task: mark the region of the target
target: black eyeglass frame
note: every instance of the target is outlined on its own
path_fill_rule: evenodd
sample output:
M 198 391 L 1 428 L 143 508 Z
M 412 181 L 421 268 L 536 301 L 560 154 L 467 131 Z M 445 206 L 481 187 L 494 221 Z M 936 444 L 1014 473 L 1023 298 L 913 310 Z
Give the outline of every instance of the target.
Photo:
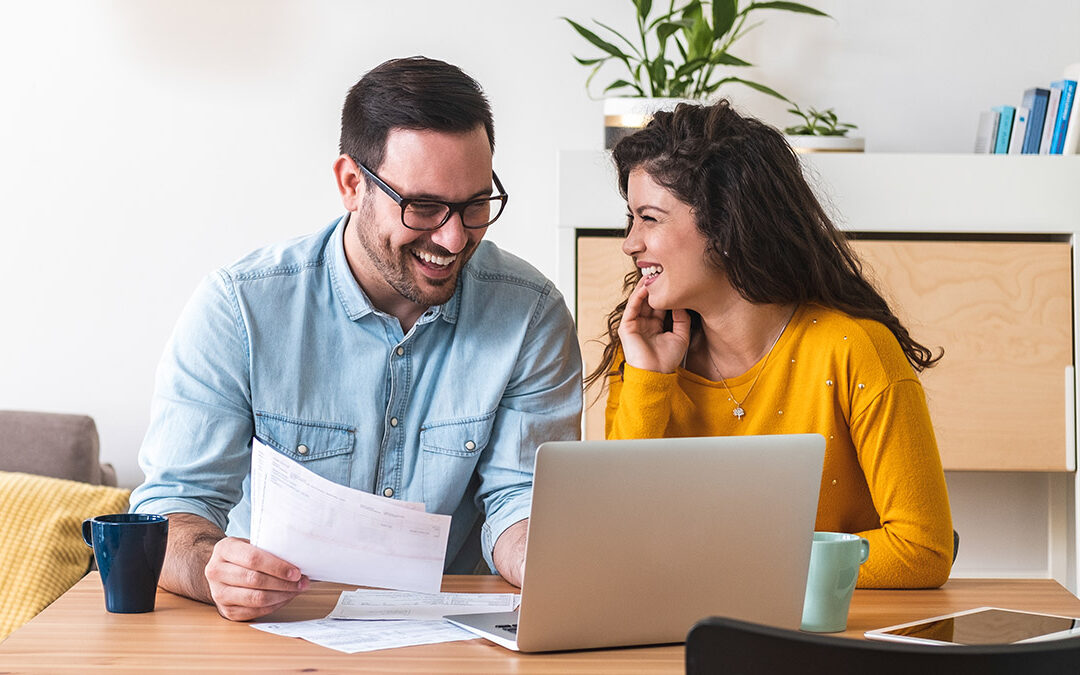
M 434 231 L 446 224 L 455 213 L 459 213 L 463 226 L 467 229 L 484 229 L 494 223 L 501 215 L 508 200 L 508 195 L 494 171 L 492 173 L 493 182 L 499 193 L 486 198 L 476 198 L 461 202 L 451 202 L 427 198 L 420 199 L 404 198 L 362 163 L 353 158 L 354 162 L 369 179 L 401 207 L 401 224 L 408 229 L 416 231 Z M 428 228 L 419 228 L 408 225 L 405 221 L 405 212 L 408 206 L 413 203 L 422 203 L 437 204 L 447 207 L 447 213 L 440 223 L 434 227 Z M 464 208 L 479 201 L 500 201 L 500 207 L 494 218 L 485 224 L 478 226 L 465 224 L 464 217 Z

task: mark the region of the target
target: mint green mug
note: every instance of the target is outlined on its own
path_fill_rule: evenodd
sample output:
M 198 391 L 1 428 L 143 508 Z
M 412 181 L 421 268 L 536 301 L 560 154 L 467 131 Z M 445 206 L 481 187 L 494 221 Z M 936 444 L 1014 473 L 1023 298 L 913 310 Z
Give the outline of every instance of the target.
M 850 601 L 857 581 L 860 565 L 868 559 L 869 541 L 854 534 L 827 532 L 814 532 L 801 626 L 801 630 L 816 632 L 839 632 L 846 629 Z

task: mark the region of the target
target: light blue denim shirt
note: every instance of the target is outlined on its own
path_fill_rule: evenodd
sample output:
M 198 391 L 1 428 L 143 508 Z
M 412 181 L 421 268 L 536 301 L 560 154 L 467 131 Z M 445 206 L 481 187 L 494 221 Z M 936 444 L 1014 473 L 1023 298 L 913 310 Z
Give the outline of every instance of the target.
M 447 573 L 472 572 L 482 555 L 494 571 L 491 555 L 494 542 L 508 526 L 529 516 L 535 450 L 542 441 L 579 438 L 582 400 L 581 360 L 572 319 L 558 290 L 529 264 L 483 241 L 462 271 L 455 294 L 445 305 L 429 308 L 405 335 L 397 319 L 374 308 L 354 278 L 344 257 L 344 216 L 321 232 L 256 251 L 205 279 L 183 311 L 158 368 L 150 425 L 138 457 L 147 479 L 130 496 L 133 512 L 192 513 L 205 517 L 233 536 L 247 537 L 250 519 L 249 469 L 252 437 L 328 479 L 360 490 L 426 504 L 427 511 L 453 515 L 447 551 Z

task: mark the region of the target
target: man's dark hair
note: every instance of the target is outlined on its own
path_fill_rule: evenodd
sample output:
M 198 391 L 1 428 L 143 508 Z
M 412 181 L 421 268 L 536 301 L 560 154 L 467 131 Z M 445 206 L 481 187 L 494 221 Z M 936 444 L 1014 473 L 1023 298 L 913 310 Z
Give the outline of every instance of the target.
M 397 128 L 457 133 L 465 133 L 482 124 L 494 152 L 494 128 L 490 105 L 479 84 L 459 68 L 445 62 L 420 56 L 388 60 L 367 73 L 350 89 L 343 107 L 339 151 L 377 172 L 384 158 L 386 139 L 391 130 Z

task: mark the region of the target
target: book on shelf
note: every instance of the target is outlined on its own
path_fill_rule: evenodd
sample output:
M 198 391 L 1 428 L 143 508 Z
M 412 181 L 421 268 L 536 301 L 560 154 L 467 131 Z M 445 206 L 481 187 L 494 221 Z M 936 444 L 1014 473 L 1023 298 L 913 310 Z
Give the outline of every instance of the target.
M 995 141 L 993 150 L 994 154 L 1006 154 L 1008 151 L 1009 144 L 1014 122 L 1015 110 L 1013 106 L 1001 105 L 1003 106 L 995 106 L 992 110 L 999 114 Z
M 1049 91 L 1049 95 L 1043 123 L 1042 134 L 1039 147 L 1039 154 L 1046 155 L 1050 154 L 1053 131 L 1057 121 L 1058 111 L 1062 90 L 1059 88 L 1050 87 Z
M 1077 85 L 1076 80 L 1063 79 L 1052 83 L 1050 88 L 1060 90 L 1060 100 L 1053 130 L 1050 147 L 1050 154 L 1063 154 L 1064 141 L 1074 104 Z
M 995 148 L 997 136 L 997 129 L 1000 117 L 1000 113 L 995 110 L 987 110 L 980 113 L 974 149 L 974 153 L 984 154 L 993 153 Z
M 1020 107 L 1016 109 L 1008 150 L 1008 154 L 1021 154 L 1026 130 L 1029 113 L 1028 109 L 1024 107 Z
M 1080 150 L 1080 96 L 1076 96 L 1074 92 L 1073 102 L 1066 133 L 1063 142 L 1062 154 L 1077 154 Z M 1080 82 L 1080 62 L 1066 67 L 1064 74 L 1064 78 L 1076 82 Z
M 1022 106 L 1030 110 L 1022 150 L 1022 154 L 1039 154 L 1040 145 L 1050 92 L 1046 89 L 1037 87 L 1026 89 L 1023 96 Z

